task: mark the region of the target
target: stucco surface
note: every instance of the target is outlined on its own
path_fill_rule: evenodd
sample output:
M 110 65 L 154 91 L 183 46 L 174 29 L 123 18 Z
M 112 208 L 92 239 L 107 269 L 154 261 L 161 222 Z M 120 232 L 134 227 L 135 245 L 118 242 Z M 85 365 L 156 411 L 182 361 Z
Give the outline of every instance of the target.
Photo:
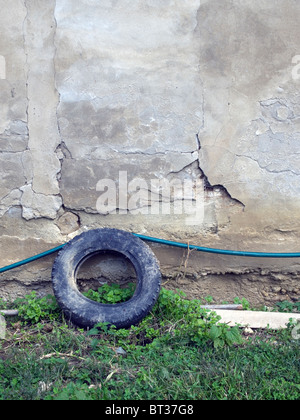
M 300 52 L 299 37 L 300 3 L 296 0 L 164 0 L 102 0 L 18 0 L 7 2 L 1 1 L 0 70 L 0 258 L 2 266 L 55 246 L 88 229 L 109 226 L 145 234 L 218 248 L 282 252 L 299 251 L 300 165 Z M 214 295 L 219 299 L 249 294 L 253 302 L 297 299 L 299 292 L 298 275 L 300 268 L 298 260 L 288 261 L 245 260 L 204 255 L 183 255 L 181 251 L 154 246 L 169 286 L 184 288 L 191 296 Z M 158 207 L 168 200 L 155 185 L 167 181 L 190 182 L 194 192 L 186 199 L 192 204 L 196 187 L 202 190 L 202 212 L 190 224 L 184 214 L 165 214 L 151 210 L 151 198 Z M 43 292 L 51 287 L 51 259 L 0 276 L 4 296 L 22 294 L 32 287 Z M 100 180 L 108 179 L 115 183 L 117 193 L 115 211 L 99 212 Z M 129 188 L 121 190 L 124 181 L 119 175 L 126 173 Z M 171 206 L 182 198 L 177 191 Z

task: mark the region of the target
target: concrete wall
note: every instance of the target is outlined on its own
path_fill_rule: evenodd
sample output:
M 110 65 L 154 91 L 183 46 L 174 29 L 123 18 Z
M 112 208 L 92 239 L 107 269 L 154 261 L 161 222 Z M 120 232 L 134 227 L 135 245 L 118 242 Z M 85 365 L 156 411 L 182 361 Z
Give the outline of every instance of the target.
M 213 247 L 232 249 L 283 252 L 299 251 L 300 210 L 300 57 L 299 36 L 300 4 L 298 0 L 103 0 L 14 0 L 10 2 L 1 1 L 0 72 L 0 242 L 0 260 L 2 266 L 51 248 L 88 229 L 109 226 L 140 233 Z M 221 301 L 244 296 L 254 303 L 268 302 L 299 297 L 299 260 L 261 260 L 214 256 L 152 246 L 161 263 L 162 271 L 169 287 L 184 289 L 190 296 L 199 297 L 209 294 Z M 3 297 L 21 295 L 32 288 L 43 292 L 51 290 L 51 267 L 52 257 L 0 276 Z M 191 195 L 175 191 L 170 199 L 158 190 L 160 184 L 187 181 Z M 105 190 L 103 180 L 110 180 L 116 192 L 111 207 L 103 208 Z M 186 214 L 196 201 L 201 204 L 194 215 Z M 185 206 L 180 213 L 174 206 L 184 201 Z

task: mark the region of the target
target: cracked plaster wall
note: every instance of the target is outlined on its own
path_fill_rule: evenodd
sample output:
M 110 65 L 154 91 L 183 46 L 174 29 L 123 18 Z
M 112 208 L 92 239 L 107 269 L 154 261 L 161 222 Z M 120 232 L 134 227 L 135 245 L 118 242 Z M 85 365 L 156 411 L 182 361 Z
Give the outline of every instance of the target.
M 164 0 L 102 0 L 16 0 L 10 2 L 1 1 L 0 75 L 0 216 L 1 266 L 27 257 L 61 243 L 84 230 L 104 226 L 116 227 L 150 235 L 219 247 L 252 250 L 299 251 L 300 163 L 299 143 L 300 139 L 300 83 L 295 58 L 300 53 L 299 36 L 300 3 L 296 0 Z M 297 261 L 275 262 L 217 258 L 204 255 L 190 256 L 184 279 L 177 275 L 182 255 L 176 251 L 154 247 L 161 261 L 163 274 L 175 288 L 180 283 L 195 295 L 213 290 L 221 296 L 252 293 L 252 300 L 294 298 L 299 292 L 297 280 L 300 269 Z M 127 171 L 129 180 L 141 178 L 150 184 L 151 179 L 196 179 L 204 188 L 204 219 L 194 226 L 186 225 L 182 215 L 167 216 L 132 214 L 129 207 L 120 207 L 120 214 L 101 215 L 96 210 L 98 181 L 107 177 L 118 182 L 120 171 Z M 3 295 L 22 294 L 25 288 L 49 288 L 51 259 L 1 276 Z M 274 293 L 274 272 L 282 274 L 285 285 Z

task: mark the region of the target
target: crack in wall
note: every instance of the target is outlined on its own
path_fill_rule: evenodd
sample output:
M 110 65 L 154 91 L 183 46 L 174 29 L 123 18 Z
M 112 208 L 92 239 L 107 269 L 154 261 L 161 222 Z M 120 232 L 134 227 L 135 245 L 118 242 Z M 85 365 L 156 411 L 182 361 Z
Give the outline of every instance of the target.
M 253 157 L 245 155 L 236 154 L 237 157 L 244 158 L 248 159 L 256 163 L 260 169 L 267 172 L 271 174 L 278 174 L 289 173 L 296 176 L 300 176 L 300 172 L 298 173 L 291 169 L 289 169 L 283 170 L 285 169 L 272 170 L 267 167 L 270 165 L 264 166 L 260 163 L 258 159 L 256 159 Z
M 25 27 L 27 22 L 29 10 L 28 12 L 27 1 L 28 0 L 24 0 L 24 6 L 26 11 L 26 15 L 25 15 L 22 27 L 23 39 L 23 46 L 25 54 L 26 59 L 25 61 L 26 81 L 26 95 L 27 105 L 26 110 L 27 120 L 28 134 L 29 132 L 29 99 L 28 88 L 29 74 L 28 57 L 28 53 L 26 45 L 27 41 L 26 40 L 26 32 Z
M 209 181 L 208 176 L 206 175 L 201 167 L 201 163 L 199 158 L 198 160 L 198 167 L 200 171 L 201 175 L 201 177 L 204 181 L 204 187 L 207 192 L 216 192 L 221 193 L 222 196 L 228 199 L 235 205 L 241 209 L 243 211 L 245 211 L 245 207 L 246 207 L 244 203 L 236 198 L 232 197 L 227 188 L 220 184 L 212 185 Z M 198 151 L 200 151 L 202 146 L 201 147 L 201 143 L 199 135 L 197 134 L 196 136 L 199 148 Z
M 29 136 L 27 149 L 26 164 L 22 158 L 23 170 L 26 178 L 25 185 L 20 187 L 22 194 L 20 202 L 23 208 L 23 217 L 27 220 L 44 217 L 54 219 L 62 203 L 57 179 L 59 160 L 54 153 L 59 143 L 59 127 L 54 125 L 55 119 L 54 111 L 56 102 L 59 98 L 58 92 L 55 92 L 55 70 L 54 65 L 55 47 L 54 42 L 56 27 L 54 16 L 55 1 L 47 2 L 46 10 L 44 5 L 32 1 L 24 0 L 24 5 L 26 12 L 22 27 L 24 49 L 26 57 L 25 71 L 26 75 L 26 95 L 27 105 L 26 109 L 28 132 Z M 40 47 L 43 42 L 43 48 Z
M 24 5 L 26 12 L 22 27 L 24 49 L 26 57 L 26 96 L 27 104 L 26 108 L 27 122 L 29 135 L 26 158 L 22 156 L 22 163 L 25 184 L 18 189 L 22 192 L 21 202 L 26 220 L 39 217 L 49 217 L 54 218 L 59 206 L 64 206 L 63 197 L 60 190 L 63 163 L 67 159 L 74 159 L 63 138 L 59 120 L 59 109 L 61 105 L 61 95 L 56 84 L 57 80 L 56 58 L 58 50 L 57 43 L 57 34 L 58 22 L 56 16 L 56 1 L 49 2 L 47 16 L 43 14 L 43 19 L 47 19 L 46 23 L 42 21 L 37 10 L 40 6 L 31 1 L 24 0 Z M 34 90 L 37 90 L 37 86 L 32 87 L 39 79 L 39 71 L 36 63 L 43 58 L 52 59 L 52 65 L 45 68 L 46 82 L 53 82 L 52 86 L 56 100 L 42 111 L 54 114 L 51 123 L 57 139 L 48 141 L 47 137 L 51 135 L 42 130 L 42 136 L 38 131 L 40 126 L 38 114 L 41 110 L 41 104 L 36 99 Z M 198 159 L 196 155 L 201 148 L 199 133 L 205 122 L 204 92 L 203 94 L 202 107 L 202 125 L 195 137 L 196 149 L 189 152 L 183 152 L 166 149 L 162 152 L 133 151 L 119 150 L 108 146 L 117 153 L 132 156 L 168 157 L 169 152 L 172 158 L 176 160 L 176 154 L 190 158 L 190 162 L 175 170 L 171 170 L 167 175 L 174 175 L 182 173 L 194 164 Z M 237 204 L 241 203 L 231 197 L 226 188 L 221 185 L 211 186 L 199 163 L 199 175 L 204 181 L 206 191 L 212 192 L 217 190 Z M 38 38 L 42 34 L 41 25 L 51 24 L 51 29 L 43 33 L 44 41 L 48 41 L 48 46 L 37 60 Z M 55 159 L 59 160 L 59 169 L 49 166 L 55 163 Z M 52 208 L 48 209 L 44 208 L 46 201 Z M 91 161 L 96 160 L 93 156 L 87 156 Z M 42 166 L 36 162 L 45 160 Z M 51 89 L 51 83 L 49 83 L 49 92 Z

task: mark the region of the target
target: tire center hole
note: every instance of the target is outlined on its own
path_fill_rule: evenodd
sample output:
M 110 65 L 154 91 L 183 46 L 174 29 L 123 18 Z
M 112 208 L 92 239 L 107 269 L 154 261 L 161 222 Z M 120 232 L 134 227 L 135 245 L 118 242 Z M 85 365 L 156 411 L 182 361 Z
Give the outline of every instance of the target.
M 92 300 L 107 304 L 113 304 L 130 300 L 135 291 L 137 280 L 136 272 L 134 266 L 128 258 L 122 254 L 114 251 L 102 251 L 93 255 L 82 263 L 77 272 L 76 278 L 78 290 L 87 297 Z

